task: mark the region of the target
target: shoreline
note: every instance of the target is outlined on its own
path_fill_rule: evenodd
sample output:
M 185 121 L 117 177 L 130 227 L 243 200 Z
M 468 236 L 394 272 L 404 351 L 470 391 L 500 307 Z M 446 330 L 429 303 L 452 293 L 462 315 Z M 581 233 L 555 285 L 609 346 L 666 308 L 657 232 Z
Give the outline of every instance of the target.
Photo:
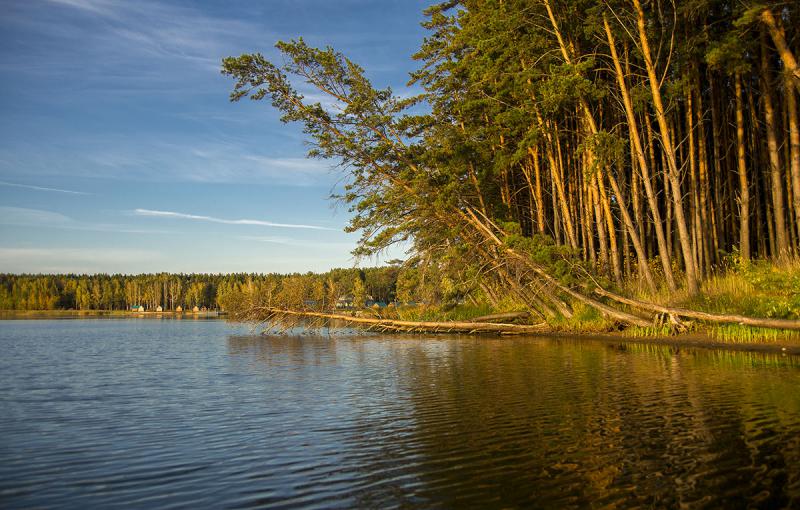
M 27 318 L 70 317 L 133 317 L 154 318 L 167 316 L 168 317 L 218 317 L 222 318 L 228 316 L 228 312 L 215 310 L 203 311 L 196 312 L 190 311 L 144 311 L 144 312 L 124 310 L 0 310 L 0 320 L 7 320 L 17 318 Z
M 709 334 L 701 332 L 682 333 L 674 336 L 657 335 L 649 336 L 632 336 L 624 331 L 610 332 L 573 332 L 558 330 L 515 334 L 499 335 L 483 333 L 468 335 L 461 333 L 457 336 L 478 336 L 502 338 L 525 337 L 588 340 L 597 340 L 609 343 L 632 344 L 644 344 L 679 347 L 702 348 L 703 349 L 795 355 L 800 356 L 800 342 L 777 342 L 773 343 L 761 342 L 725 342 L 714 338 Z M 201 318 L 212 318 L 225 319 L 229 316 L 226 311 L 185 312 L 166 311 L 158 312 L 136 312 L 124 310 L 46 310 L 38 311 L 26 310 L 22 311 L 2 310 L 0 314 L 0 320 L 29 319 L 110 317 L 129 318 L 184 318 L 188 319 Z M 412 333 L 412 335 L 422 337 L 435 337 L 444 333 Z M 391 335 L 399 333 L 385 332 L 384 334 Z

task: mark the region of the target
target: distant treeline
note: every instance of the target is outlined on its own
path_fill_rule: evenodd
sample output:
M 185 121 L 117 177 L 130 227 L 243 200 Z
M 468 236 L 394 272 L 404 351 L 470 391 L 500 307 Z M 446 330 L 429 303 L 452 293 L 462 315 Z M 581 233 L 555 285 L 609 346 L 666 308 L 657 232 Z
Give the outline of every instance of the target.
M 334 269 L 325 273 L 287 274 L 172 274 L 166 273 L 131 275 L 114 274 L 80 275 L 64 274 L 58 275 L 0 274 L 0 310 L 123 310 L 142 305 L 148 310 L 154 310 L 160 305 L 164 310 L 191 309 L 195 306 L 225 310 L 237 296 L 245 295 L 273 305 L 299 307 L 312 303 L 318 307 L 332 308 L 339 299 L 357 306 L 364 306 L 369 301 L 391 302 L 396 299 L 399 266 L 395 265 L 378 268 L 354 269 Z M 406 284 L 406 298 L 413 297 Z

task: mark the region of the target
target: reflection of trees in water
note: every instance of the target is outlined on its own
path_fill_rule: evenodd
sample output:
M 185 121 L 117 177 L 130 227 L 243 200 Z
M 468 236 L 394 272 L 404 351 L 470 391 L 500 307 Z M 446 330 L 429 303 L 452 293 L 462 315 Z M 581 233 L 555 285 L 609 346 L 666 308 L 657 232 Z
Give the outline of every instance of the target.
M 300 426 L 324 446 L 336 445 L 336 465 L 320 460 L 322 471 L 346 485 L 355 506 L 378 506 L 390 502 L 424 505 L 433 501 L 501 506 L 628 505 L 664 507 L 700 502 L 712 506 L 740 506 L 744 497 L 764 506 L 791 506 L 786 494 L 799 493 L 800 462 L 800 373 L 795 359 L 750 353 L 723 353 L 665 347 L 566 340 L 319 336 L 257 336 L 231 336 L 227 344 L 231 355 L 294 384 L 281 386 L 295 397 L 314 391 L 330 414 L 324 417 L 310 411 Z
M 309 335 L 305 336 L 287 335 L 274 336 L 264 335 L 240 335 L 228 337 L 228 351 L 230 355 L 253 362 L 257 365 L 274 366 L 293 366 L 300 367 L 308 365 L 328 365 L 337 363 L 336 339 L 334 337 Z
M 630 353 L 606 344 L 588 343 L 502 340 L 452 344 L 444 360 L 421 349 L 410 351 L 401 377 L 412 397 L 416 436 L 411 443 L 425 452 L 428 487 L 447 499 L 450 487 L 458 486 L 476 496 L 495 493 L 499 504 L 518 504 L 526 500 L 551 505 L 589 502 L 629 502 L 644 505 L 676 505 L 709 499 L 719 505 L 732 505 L 743 497 L 769 505 L 785 505 L 790 480 L 796 481 L 800 467 L 797 435 L 800 428 L 800 399 L 797 395 L 798 372 L 782 373 L 768 368 L 772 361 L 761 355 L 742 354 L 743 359 L 758 360 L 759 370 L 741 371 L 742 360 L 734 354 L 722 361 L 713 353 L 664 349 L 660 352 Z

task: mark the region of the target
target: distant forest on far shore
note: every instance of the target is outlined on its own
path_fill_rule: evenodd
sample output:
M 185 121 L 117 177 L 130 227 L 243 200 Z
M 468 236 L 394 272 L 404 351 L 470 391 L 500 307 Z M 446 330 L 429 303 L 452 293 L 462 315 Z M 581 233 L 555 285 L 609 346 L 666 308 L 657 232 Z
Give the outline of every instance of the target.
M 165 310 L 191 309 L 195 306 L 225 310 L 236 296 L 246 294 L 266 303 L 291 307 L 301 307 L 312 301 L 318 307 L 333 308 L 338 300 L 344 300 L 354 306 L 364 306 L 371 301 L 388 303 L 397 299 L 399 264 L 384 267 L 335 269 L 324 273 L 266 274 L 175 274 L 165 273 L 130 275 L 117 274 L 73 275 L 0 274 L 0 310 L 128 310 L 135 306 L 144 306 L 146 310 L 155 310 L 159 305 Z M 400 294 L 408 300 L 413 299 L 415 284 L 413 269 L 401 282 Z

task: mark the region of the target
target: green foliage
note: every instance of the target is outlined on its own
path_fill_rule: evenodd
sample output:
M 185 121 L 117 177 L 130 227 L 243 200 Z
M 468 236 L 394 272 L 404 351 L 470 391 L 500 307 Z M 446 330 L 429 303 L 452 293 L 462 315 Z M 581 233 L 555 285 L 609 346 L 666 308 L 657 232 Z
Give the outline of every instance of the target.
M 397 318 L 402 320 L 415 321 L 432 321 L 436 322 L 455 321 L 469 321 L 477 317 L 498 312 L 488 304 L 474 305 L 461 304 L 456 306 L 445 305 L 402 306 L 396 309 Z
M 579 151 L 587 152 L 593 156 L 593 165 L 590 171 L 595 172 L 600 169 L 616 165 L 623 161 L 626 150 L 627 142 L 618 135 L 602 130 L 595 134 L 587 135 L 579 147 Z
M 536 263 L 548 269 L 548 273 L 555 278 L 566 284 L 576 283 L 581 276 L 588 273 L 581 260 L 576 257 L 575 251 L 568 246 L 556 244 L 551 237 L 539 234 L 534 234 L 529 237 L 524 236 L 519 233 L 519 226 L 509 229 L 511 233 L 502 240 L 507 246 L 527 255 Z

